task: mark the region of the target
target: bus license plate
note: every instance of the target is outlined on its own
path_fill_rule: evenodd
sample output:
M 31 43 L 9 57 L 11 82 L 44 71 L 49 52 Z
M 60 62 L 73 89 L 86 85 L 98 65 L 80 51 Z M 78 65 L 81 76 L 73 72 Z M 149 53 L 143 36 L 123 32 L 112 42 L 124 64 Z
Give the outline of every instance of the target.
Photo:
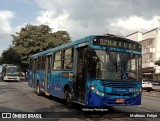
M 123 99 L 116 99 L 116 103 L 124 103 L 126 101 Z

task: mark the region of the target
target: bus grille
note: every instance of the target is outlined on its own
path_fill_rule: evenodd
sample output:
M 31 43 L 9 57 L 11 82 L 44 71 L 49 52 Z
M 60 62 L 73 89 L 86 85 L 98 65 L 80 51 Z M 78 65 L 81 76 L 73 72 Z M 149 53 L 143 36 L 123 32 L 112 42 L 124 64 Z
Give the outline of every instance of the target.
M 107 93 L 108 96 L 132 96 L 134 94 L 132 93 L 125 94 L 125 93 L 120 94 L 116 93 Z
M 129 83 L 125 82 L 112 82 L 110 83 L 105 84 L 103 85 L 107 87 L 118 88 L 132 88 L 137 86 L 135 82 L 127 82 Z

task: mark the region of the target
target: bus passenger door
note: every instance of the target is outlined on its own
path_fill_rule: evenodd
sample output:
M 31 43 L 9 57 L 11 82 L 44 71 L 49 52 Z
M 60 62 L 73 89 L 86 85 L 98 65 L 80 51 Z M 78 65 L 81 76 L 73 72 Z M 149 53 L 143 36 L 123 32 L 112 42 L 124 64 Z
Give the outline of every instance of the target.
M 86 83 L 85 77 L 84 62 L 84 52 L 86 47 L 81 47 L 83 48 L 78 48 L 77 51 L 77 62 L 76 67 L 77 65 L 76 70 L 76 97 L 79 99 L 81 99 L 81 102 L 85 97 L 85 89 L 86 85 L 85 87 Z
M 45 88 L 44 86 L 45 94 L 49 96 L 49 92 L 48 81 L 50 80 L 51 76 L 51 55 L 50 55 L 46 57 L 46 62 L 45 66 L 46 64 L 45 69 L 45 82 L 44 84 Z

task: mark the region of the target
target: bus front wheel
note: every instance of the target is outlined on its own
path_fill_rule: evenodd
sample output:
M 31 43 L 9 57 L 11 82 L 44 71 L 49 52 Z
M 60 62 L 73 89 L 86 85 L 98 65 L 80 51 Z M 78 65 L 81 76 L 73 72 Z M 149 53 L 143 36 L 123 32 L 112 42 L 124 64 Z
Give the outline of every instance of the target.
M 40 86 L 38 82 L 36 90 L 37 91 L 37 95 L 40 96 L 41 94 Z

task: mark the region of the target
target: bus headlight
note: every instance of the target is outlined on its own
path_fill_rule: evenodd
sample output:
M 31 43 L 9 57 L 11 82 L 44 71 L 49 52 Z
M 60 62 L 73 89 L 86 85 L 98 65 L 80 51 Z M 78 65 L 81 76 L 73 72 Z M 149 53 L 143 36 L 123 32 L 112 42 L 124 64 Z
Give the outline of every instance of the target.
M 104 96 L 105 94 L 105 93 L 100 91 L 96 89 L 94 89 L 94 90 L 93 93 L 94 91 L 97 95 L 101 96 Z
M 102 92 L 96 89 L 94 86 L 90 85 L 90 90 L 94 92 L 94 93 L 98 95 L 103 96 L 105 95 L 104 92 Z
M 95 88 L 92 86 L 89 88 L 93 91 Z
M 99 91 L 96 91 L 96 94 L 99 95 Z
M 96 89 L 97 90 L 95 90 L 97 95 L 102 96 L 106 95 L 103 93 L 105 92 L 101 92 Z
M 104 96 L 104 93 L 100 94 L 103 96 Z

